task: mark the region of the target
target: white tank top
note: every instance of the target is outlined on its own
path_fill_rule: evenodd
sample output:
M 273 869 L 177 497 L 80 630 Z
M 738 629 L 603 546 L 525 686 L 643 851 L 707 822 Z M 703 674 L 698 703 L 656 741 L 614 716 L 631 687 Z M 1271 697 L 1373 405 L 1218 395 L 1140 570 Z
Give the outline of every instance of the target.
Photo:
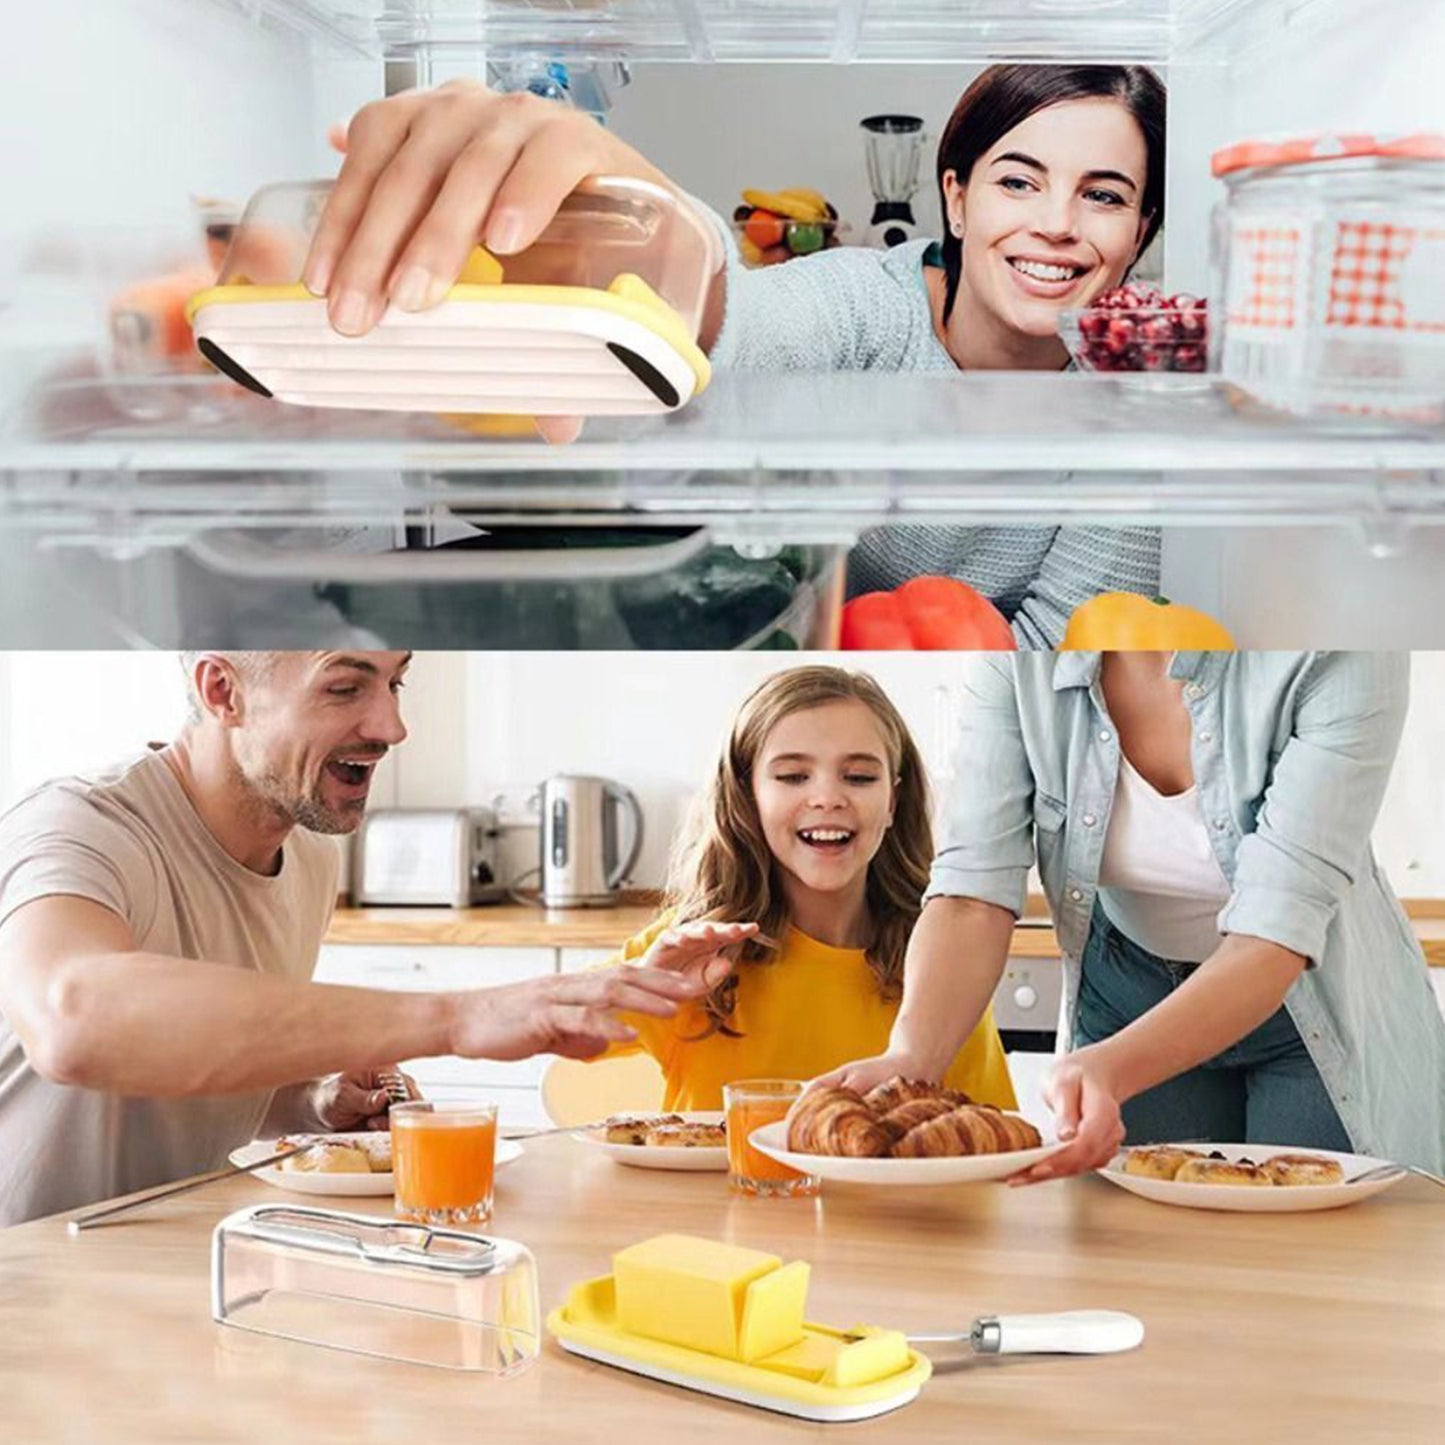
M 1201 962 L 1217 948 L 1221 939 L 1215 922 L 1231 891 L 1213 852 L 1195 786 L 1178 795 L 1161 795 L 1122 755 L 1101 863 L 1099 899 L 1110 922 L 1134 942 L 1159 957 L 1186 962 Z

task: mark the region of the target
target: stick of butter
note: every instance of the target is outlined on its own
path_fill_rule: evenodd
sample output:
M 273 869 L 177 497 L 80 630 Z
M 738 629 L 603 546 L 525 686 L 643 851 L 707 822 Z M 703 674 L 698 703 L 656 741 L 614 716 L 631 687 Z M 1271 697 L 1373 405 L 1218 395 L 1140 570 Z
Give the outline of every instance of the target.
M 803 1323 L 810 1266 L 800 1260 L 787 1265 L 771 1254 L 686 1235 L 661 1235 L 629 1247 L 613 1255 L 618 1322 L 626 1332 L 749 1363 L 795 1345 L 803 1338 Z

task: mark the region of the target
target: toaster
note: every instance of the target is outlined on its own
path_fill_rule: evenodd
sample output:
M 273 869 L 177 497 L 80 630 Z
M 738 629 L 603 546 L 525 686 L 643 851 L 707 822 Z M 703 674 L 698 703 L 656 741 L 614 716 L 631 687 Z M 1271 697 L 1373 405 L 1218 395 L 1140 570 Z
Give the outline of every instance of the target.
M 504 901 L 508 890 L 499 877 L 497 819 L 492 809 L 380 809 L 366 814 L 354 839 L 351 862 L 351 895 L 354 905 L 428 905 L 462 907 Z

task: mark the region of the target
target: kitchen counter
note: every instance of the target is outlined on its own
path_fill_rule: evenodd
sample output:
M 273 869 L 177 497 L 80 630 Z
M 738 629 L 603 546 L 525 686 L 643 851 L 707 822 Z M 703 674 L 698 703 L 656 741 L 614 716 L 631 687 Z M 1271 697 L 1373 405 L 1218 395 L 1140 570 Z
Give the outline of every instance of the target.
M 498 1175 L 497 1233 L 522 1240 L 536 1253 L 544 1312 L 576 1281 L 607 1271 L 613 1250 L 664 1230 L 701 1234 L 813 1262 L 809 1317 L 826 1323 L 966 1330 L 976 1315 L 1092 1307 L 1131 1310 L 1147 1325 L 1143 1349 L 1117 1357 L 970 1359 L 959 1352 L 902 1412 L 838 1431 L 839 1440 L 1118 1441 L 1127 1438 L 1344 1441 L 1434 1438 L 1445 1404 L 1445 1193 L 1413 1177 L 1376 1199 L 1340 1211 L 1293 1215 L 1216 1214 L 1153 1205 L 1090 1177 L 1018 1190 L 997 1186 L 888 1191 L 826 1186 L 819 1202 L 733 1199 L 719 1174 L 666 1174 L 620 1167 L 564 1136 L 537 1141 Z M 506 1382 L 368 1359 L 217 1327 L 209 1316 L 209 1233 L 223 1214 L 248 1203 L 289 1199 L 382 1213 L 389 1202 L 286 1196 L 255 1180 L 231 1179 L 156 1205 L 128 1221 L 69 1238 L 59 1218 L 0 1231 L 0 1408 L 9 1440 L 248 1442 L 473 1442 L 498 1432 L 519 1443 L 623 1438 L 632 1444 L 817 1439 L 826 1431 L 577 1360 L 549 1342 L 533 1368 Z
M 647 926 L 657 914 L 655 902 L 628 900 L 612 908 L 551 910 L 512 904 L 468 909 L 384 907 L 336 908 L 325 941 L 329 944 L 376 944 L 614 949 Z M 1056 935 L 1045 922 L 1024 922 L 1015 928 L 1011 951 L 1014 957 L 1047 958 L 1060 956 Z M 1412 916 L 1412 923 L 1430 964 L 1445 969 L 1445 916 Z

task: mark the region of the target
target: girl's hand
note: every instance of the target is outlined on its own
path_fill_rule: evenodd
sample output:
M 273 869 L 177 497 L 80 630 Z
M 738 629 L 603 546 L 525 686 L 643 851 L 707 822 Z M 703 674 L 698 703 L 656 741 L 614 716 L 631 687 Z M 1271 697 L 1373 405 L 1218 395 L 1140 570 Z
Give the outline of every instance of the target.
M 732 961 L 722 955 L 722 951 L 747 939 L 760 937 L 757 923 L 703 922 L 687 923 L 668 928 L 651 945 L 641 961 L 644 967 L 681 974 L 700 983 L 704 990 L 710 990 L 722 982 L 733 968 Z
M 344 335 L 362 335 L 375 325 L 388 303 L 412 312 L 436 305 L 455 281 L 478 238 L 503 257 L 527 248 L 547 226 L 568 194 L 589 174 L 638 177 L 676 189 L 643 157 L 589 117 L 565 105 L 523 93 L 496 94 L 474 80 L 455 80 L 435 90 L 408 92 L 363 106 L 352 119 L 340 147 L 346 157 L 319 223 L 302 275 L 312 294 L 327 296 L 330 323 Z
M 1087 1172 L 1107 1164 L 1125 1140 L 1119 1095 L 1096 1048 L 1087 1046 L 1068 1056 L 1055 1067 L 1044 1086 L 1043 1095 L 1056 1117 L 1058 1138 L 1072 1141 L 1069 1147 L 1011 1178 L 1009 1184 L 1027 1184 Z
M 892 1052 L 852 1062 L 810 1081 L 808 1090 L 831 1087 L 844 1087 L 863 1095 L 879 1084 L 897 1076 L 912 1079 L 922 1079 L 927 1076 L 914 1059 L 902 1052 Z

